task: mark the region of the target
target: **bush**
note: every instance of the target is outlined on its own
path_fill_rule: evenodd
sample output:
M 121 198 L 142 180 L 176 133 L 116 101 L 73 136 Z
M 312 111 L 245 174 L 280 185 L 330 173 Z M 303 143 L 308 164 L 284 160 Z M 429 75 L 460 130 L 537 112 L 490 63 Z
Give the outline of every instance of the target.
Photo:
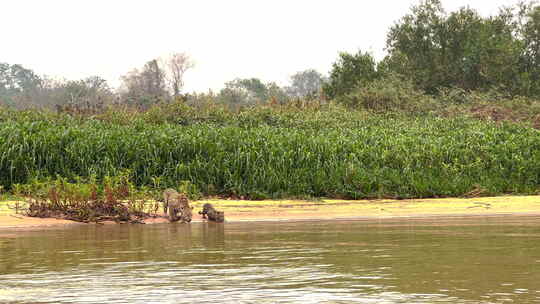
M 326 96 L 331 99 L 338 98 L 347 94 L 357 87 L 362 86 L 366 83 L 372 81 L 378 77 L 375 60 L 371 54 L 360 51 L 356 54 L 341 53 L 338 61 L 333 64 L 328 82 L 323 85 L 323 91 Z
M 373 81 L 361 87 L 355 88 L 352 92 L 347 94 L 342 97 L 337 99 L 340 103 L 344 104 L 350 107 L 361 108 L 376 112 L 386 112 L 401 111 L 411 113 L 423 113 L 436 110 L 441 105 L 431 97 L 416 89 L 411 81 L 406 80 L 398 76 L 390 75 L 389 76 Z

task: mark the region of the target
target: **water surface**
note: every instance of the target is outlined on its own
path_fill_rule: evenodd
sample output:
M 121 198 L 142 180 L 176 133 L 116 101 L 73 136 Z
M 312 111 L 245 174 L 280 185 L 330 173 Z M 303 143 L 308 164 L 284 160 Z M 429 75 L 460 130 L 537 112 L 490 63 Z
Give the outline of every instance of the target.
M 540 303 L 540 218 L 530 217 L 489 218 L 463 220 L 427 221 L 385 221 L 377 222 L 351 221 L 248 223 L 211 223 L 95 226 L 91 225 L 27 233 L 0 233 L 0 303 L 286 303 Z

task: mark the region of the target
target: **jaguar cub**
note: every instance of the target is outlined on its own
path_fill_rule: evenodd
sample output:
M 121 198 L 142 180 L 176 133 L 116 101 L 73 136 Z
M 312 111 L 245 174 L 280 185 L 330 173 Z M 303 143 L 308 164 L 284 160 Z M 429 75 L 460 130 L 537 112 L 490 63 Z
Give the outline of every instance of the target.
M 214 208 L 212 204 L 206 202 L 203 206 L 203 210 L 198 213 L 202 215 L 203 219 L 206 218 L 209 220 L 217 222 L 224 222 L 224 212 L 222 211 L 218 211 Z

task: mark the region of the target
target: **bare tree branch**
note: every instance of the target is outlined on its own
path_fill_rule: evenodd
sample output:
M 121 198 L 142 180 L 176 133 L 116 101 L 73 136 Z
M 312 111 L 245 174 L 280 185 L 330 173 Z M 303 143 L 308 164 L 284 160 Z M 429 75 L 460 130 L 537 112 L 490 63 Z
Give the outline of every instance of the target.
M 184 74 L 190 69 L 194 67 L 194 63 L 190 56 L 186 53 L 174 53 L 165 58 L 161 59 L 166 70 L 166 76 L 170 86 L 173 96 L 178 96 L 182 90 L 184 86 Z

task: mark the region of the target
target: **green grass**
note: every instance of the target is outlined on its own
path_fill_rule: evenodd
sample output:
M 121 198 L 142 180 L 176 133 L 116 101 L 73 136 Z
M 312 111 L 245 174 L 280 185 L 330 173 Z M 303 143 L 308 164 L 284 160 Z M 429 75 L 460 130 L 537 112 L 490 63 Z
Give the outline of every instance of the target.
M 169 109 L 125 116 L 108 114 L 95 118 L 78 118 L 33 112 L 4 113 L 0 115 L 0 184 L 9 190 L 17 183 L 29 183 L 32 178 L 40 179 L 62 177 L 71 179 L 94 176 L 99 180 L 107 176 L 118 176 L 129 170 L 133 182 L 138 186 L 176 187 L 181 181 L 187 181 L 204 195 L 232 195 L 253 198 L 313 197 L 356 198 L 411 198 L 460 196 L 479 188 L 485 196 L 505 193 L 524 194 L 537 193 L 540 188 L 540 132 L 534 129 L 509 123 L 499 124 L 466 118 L 442 118 L 431 115 L 422 116 L 405 116 L 397 114 L 370 114 L 363 111 L 353 111 L 334 106 L 309 109 L 281 108 L 259 108 L 230 113 L 221 109 L 206 111 L 172 105 Z

